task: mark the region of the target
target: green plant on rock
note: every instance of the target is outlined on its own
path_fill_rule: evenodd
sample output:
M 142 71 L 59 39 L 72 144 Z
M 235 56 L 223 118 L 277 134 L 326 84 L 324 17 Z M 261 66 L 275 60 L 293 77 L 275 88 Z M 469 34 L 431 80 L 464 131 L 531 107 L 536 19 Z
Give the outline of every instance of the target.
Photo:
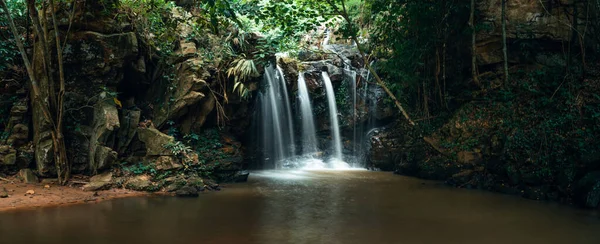
M 243 84 L 249 80 L 257 77 L 260 75 L 255 65 L 254 60 L 246 58 L 245 54 L 242 54 L 232 62 L 231 66 L 227 72 L 228 77 L 233 78 L 234 82 L 233 91 L 238 93 L 240 97 L 246 99 L 249 95 L 249 89 Z
M 171 151 L 172 154 L 180 158 L 185 156 L 193 151 L 190 146 L 188 146 L 184 144 L 180 141 L 176 141 L 174 142 L 163 145 L 165 146 L 163 147 Z
M 6 71 L 10 68 L 14 68 L 16 64 L 20 64 L 21 60 L 19 51 L 17 47 L 12 32 L 7 28 L 1 28 L 9 26 L 9 21 L 5 14 L 3 9 L 0 9 L 0 75 L 2 75 L 1 73 Z M 24 0 L 6 0 L 6 3 L 15 23 L 19 28 L 25 25 L 27 21 L 26 8 Z
M 150 164 L 145 164 L 141 162 L 127 166 L 124 166 L 128 163 L 124 161 L 121 165 L 123 171 L 130 173 L 134 175 L 148 174 L 155 175 L 157 172 L 155 168 Z
M 144 37 L 147 45 L 154 48 L 160 56 L 169 56 L 174 50 L 176 41 L 180 38 L 177 27 L 183 20 L 172 15 L 176 7 L 174 1 L 162 0 L 120 0 L 120 13 L 124 13 L 117 16 L 127 16 L 140 36 Z

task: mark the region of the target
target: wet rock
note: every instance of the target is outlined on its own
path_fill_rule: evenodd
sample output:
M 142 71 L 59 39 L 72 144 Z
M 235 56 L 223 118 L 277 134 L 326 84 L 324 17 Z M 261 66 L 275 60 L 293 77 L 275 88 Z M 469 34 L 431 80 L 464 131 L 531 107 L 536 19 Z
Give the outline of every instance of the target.
M 391 171 L 395 169 L 397 164 L 403 160 L 404 145 L 406 141 L 405 135 L 399 130 L 393 129 L 387 130 L 380 130 L 371 135 L 369 139 L 369 148 L 367 161 L 370 168 L 376 168 L 385 171 Z
M 482 161 L 482 157 L 481 153 L 471 152 L 465 151 L 461 151 L 457 153 L 458 162 L 462 164 L 466 164 L 473 165 L 480 163 Z
M 162 180 L 162 185 L 163 185 L 167 186 L 163 188 L 163 191 L 169 192 L 173 192 L 178 190 L 184 186 L 188 184 L 188 183 L 185 178 L 179 175 L 175 176 L 174 176 L 166 178 L 167 179 Z
M 16 162 L 17 167 L 20 168 L 27 168 L 33 166 L 34 153 L 34 149 L 31 147 L 21 147 L 18 152 Z
M 18 176 L 24 183 L 31 184 L 36 184 L 39 182 L 38 178 L 33 172 L 31 169 L 23 169 L 19 171 Z
M 116 158 L 116 152 L 112 151 L 112 149 L 102 145 L 107 145 L 108 138 L 112 135 L 114 131 L 118 129 L 120 126 L 118 111 L 115 105 L 111 102 L 103 102 L 95 107 L 94 114 L 94 124 L 90 142 L 90 149 L 89 160 L 90 168 L 94 172 L 108 167 Z
M 213 110 L 215 108 L 216 102 L 215 98 L 213 96 L 209 96 L 202 99 L 202 101 L 195 105 L 189 108 L 190 113 L 182 122 L 181 129 L 182 133 L 189 133 L 193 130 L 199 130 L 206 121 L 207 117 Z
M 2 145 L 1 147 L 0 145 L 0 165 L 14 165 L 16 161 L 17 153 L 17 151 L 10 146 L 6 145 Z
M 199 177 L 194 176 L 192 177 L 188 177 L 190 178 L 186 179 L 187 184 L 185 185 L 190 186 L 191 186 L 195 188 L 199 191 L 204 191 L 205 185 L 207 180 L 205 180 Z
M 0 189 L 0 198 L 5 198 L 9 197 L 7 190 L 4 188 L 3 187 L 1 191 Z
M 176 196 L 181 197 L 197 197 L 199 196 L 198 192 L 196 188 L 191 186 L 185 186 L 180 189 L 176 191 Z
M 17 159 L 17 155 L 16 150 L 12 149 L 8 154 L 2 156 L 0 153 L 0 157 L 2 157 L 0 160 L 0 164 L 9 165 L 15 165 Z
M 308 50 L 303 50 L 298 53 L 298 59 L 301 61 L 316 61 L 324 59 L 324 56 L 321 54 Z
M 159 131 L 155 127 L 150 127 L 146 128 L 140 127 L 138 130 L 138 136 L 139 140 L 145 144 L 147 150 L 146 153 L 147 156 L 174 156 L 170 149 L 164 147 L 169 144 L 174 143 L 175 139 L 171 136 L 165 134 Z
M 98 146 L 96 149 L 95 156 L 95 160 L 97 170 L 100 170 L 109 168 L 117 159 L 117 152 L 113 151 L 111 148 L 103 146 Z
M 181 164 L 177 163 L 174 157 L 168 156 L 161 156 L 157 158 L 154 163 L 157 170 L 165 170 L 178 169 L 183 167 Z
M 220 190 L 220 186 L 213 180 L 208 179 L 204 179 L 204 188 L 208 189 L 206 190 L 211 190 L 218 191 Z
M 163 190 L 167 192 L 173 192 L 178 190 L 183 187 L 181 184 L 177 183 L 172 183 L 168 185 L 163 189 Z
M 578 203 L 583 206 L 590 208 L 596 208 L 600 207 L 600 171 L 594 171 L 596 172 L 591 172 L 585 175 L 577 184 L 575 191 L 575 196 Z
M 131 143 L 137 131 L 137 125 L 139 124 L 141 116 L 141 111 L 137 110 L 133 110 L 123 109 L 122 115 L 120 119 L 121 125 L 117 134 L 118 139 L 117 150 L 120 153 L 124 153 L 127 148 Z
M 94 176 L 90 178 L 90 183 L 87 184 L 83 186 L 83 190 L 86 191 L 94 191 L 105 190 L 109 189 L 112 185 L 113 176 L 112 172 L 109 172 Z
M 141 176 L 136 176 L 129 179 L 123 184 L 125 184 L 125 188 L 138 191 L 152 191 L 154 187 L 151 181 L 151 177 L 150 177 L 146 175 L 139 175 Z
M 247 182 L 248 178 L 250 173 L 247 171 L 239 171 L 234 175 L 233 182 Z
M 12 130 L 11 134 L 7 140 L 7 144 L 12 145 L 15 147 L 18 147 L 27 143 L 29 136 L 29 128 L 27 125 L 23 124 L 16 124 L 12 129 Z
M 447 182 L 447 183 L 451 185 L 455 185 L 460 186 L 470 181 L 473 176 L 475 172 L 474 170 L 464 170 L 460 172 L 453 175 L 452 176 Z

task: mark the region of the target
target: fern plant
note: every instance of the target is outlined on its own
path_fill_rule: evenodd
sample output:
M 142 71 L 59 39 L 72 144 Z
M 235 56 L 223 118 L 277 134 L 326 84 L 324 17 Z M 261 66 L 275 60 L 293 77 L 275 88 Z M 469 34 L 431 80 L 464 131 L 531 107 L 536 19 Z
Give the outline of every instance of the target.
M 244 83 L 249 80 L 257 77 L 260 75 L 253 60 L 251 59 L 247 59 L 243 53 L 241 56 L 235 59 L 232 63 L 231 67 L 228 69 L 227 74 L 229 78 L 233 77 L 234 81 L 233 92 L 237 92 L 241 98 L 246 99 L 249 97 L 249 91 Z

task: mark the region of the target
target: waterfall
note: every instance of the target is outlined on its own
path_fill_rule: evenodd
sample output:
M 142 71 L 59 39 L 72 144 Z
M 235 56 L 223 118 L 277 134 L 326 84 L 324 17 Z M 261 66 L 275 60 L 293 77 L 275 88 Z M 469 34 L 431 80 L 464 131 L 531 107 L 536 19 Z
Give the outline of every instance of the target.
M 267 86 L 265 90 L 259 94 L 260 107 L 262 123 L 262 138 L 261 143 L 264 154 L 264 161 L 269 161 L 273 162 L 274 167 L 278 169 L 282 167 L 282 160 L 294 156 L 294 140 L 292 119 L 287 90 L 282 73 L 278 69 L 271 67 L 265 68 L 264 83 Z
M 313 115 L 312 105 L 309 96 L 308 90 L 305 79 L 304 73 L 300 73 L 298 77 L 298 89 L 300 110 L 302 122 L 302 151 L 304 155 L 308 155 L 316 153 L 318 150 L 318 142 L 316 136 L 316 132 Z
M 295 152 L 295 148 L 294 143 L 295 145 L 294 130 L 292 112 L 291 110 L 290 101 L 288 94 L 287 88 L 287 84 L 285 80 L 284 74 L 280 66 L 278 65 L 276 66 L 278 73 L 278 80 L 280 83 L 283 90 L 285 109 L 287 113 L 287 123 L 289 134 L 289 138 L 291 142 L 289 146 L 291 151 Z
M 334 152 L 334 158 L 341 161 L 343 159 L 342 154 L 342 148 L 340 132 L 338 118 L 337 108 L 334 90 L 329 76 L 327 72 L 322 72 L 322 76 L 326 89 L 327 96 L 329 105 L 329 110 L 331 127 L 332 137 L 333 141 L 332 141 Z
M 326 35 L 322 43 L 323 50 L 324 49 L 328 49 L 326 48 L 329 44 L 330 40 L 330 35 L 331 35 L 329 30 L 327 28 L 325 31 L 325 35 Z

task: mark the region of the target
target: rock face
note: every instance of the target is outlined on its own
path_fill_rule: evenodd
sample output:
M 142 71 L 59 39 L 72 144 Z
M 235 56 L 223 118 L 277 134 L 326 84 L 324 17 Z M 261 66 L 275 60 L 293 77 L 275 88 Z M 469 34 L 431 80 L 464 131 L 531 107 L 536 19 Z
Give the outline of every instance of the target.
M 15 172 L 19 170 L 30 166 L 33 157 L 32 154 L 31 143 L 29 142 L 30 130 L 28 124 L 28 119 L 27 114 L 29 107 L 25 99 L 23 98 L 14 103 L 10 110 L 8 122 L 5 126 L 5 132 L 8 136 L 5 140 L 0 140 L 0 171 L 6 170 L 8 172 Z
M 552 1 L 526 0 L 519 1 L 508 1 L 506 9 L 507 27 L 507 36 L 509 39 L 509 46 L 513 41 L 520 40 L 543 40 L 543 43 L 550 45 L 546 48 L 551 48 L 564 42 L 570 41 L 572 35 L 572 31 L 570 25 L 564 23 L 570 23 L 570 19 L 574 8 L 579 8 L 578 12 L 582 20 L 585 16 L 585 3 L 574 3 L 575 1 L 566 0 Z M 502 0 L 487 0 L 483 1 L 476 1 L 480 15 L 477 21 L 482 25 L 486 26 L 486 31 L 479 32 L 477 36 L 477 45 L 478 61 L 480 65 L 495 64 L 503 61 L 502 50 L 501 11 L 501 4 Z M 514 59 L 510 62 L 519 62 L 513 58 L 521 56 L 518 52 L 519 48 L 515 46 L 515 48 L 509 48 L 512 53 L 508 55 Z
M 56 12 L 60 34 L 65 43 L 63 52 L 66 89 L 64 97 L 64 135 L 68 158 L 73 174 L 105 175 L 107 171 L 115 174 L 111 179 L 93 177 L 85 189 L 95 191 L 117 186 L 124 186 L 136 190 L 156 191 L 168 187 L 174 192 L 191 181 L 198 183 L 195 177 L 211 175 L 218 179 L 228 177 L 241 170 L 245 162 L 242 145 L 237 139 L 249 129 L 253 100 L 241 98 L 235 91 L 225 75 L 229 64 L 235 57 L 228 52 L 231 46 L 237 54 L 253 58 L 256 44 L 261 37 L 255 34 L 246 34 L 245 43 L 240 43 L 227 36 L 214 35 L 208 32 L 199 35 L 196 24 L 199 17 L 187 12 L 181 8 L 173 8 L 172 13 L 165 13 L 165 18 L 176 19 L 179 40 L 172 51 L 158 50 L 152 36 L 121 17 L 122 11 L 118 9 L 119 0 L 92 1 L 76 0 L 68 4 L 57 3 Z M 56 177 L 51 129 L 51 123 L 44 118 L 40 104 L 28 100 L 31 95 L 27 87 L 17 87 L 0 81 L 3 87 L 10 87 L 12 105 L 0 109 L 10 115 L 1 124 L 4 133 L 0 140 L 0 173 L 13 174 L 24 168 L 35 168 L 35 173 L 41 177 Z M 34 70 L 39 79 L 43 101 L 53 101 L 51 94 L 47 94 L 53 85 L 42 68 Z M 37 38 L 32 52 L 37 58 L 42 56 L 42 38 Z M 218 132 L 210 141 L 197 135 L 209 130 Z M 255 79 L 246 82 L 250 92 L 259 88 Z M 173 182 L 163 182 L 167 176 L 179 176 L 183 178 Z M 34 59 L 34 67 L 43 67 L 43 58 Z M 31 174 L 26 174 L 29 181 L 36 181 Z M 52 50 L 49 56 L 57 56 Z M 222 45 L 225 41 L 232 45 Z M 213 130 L 219 126 L 223 130 Z M 203 184 L 195 188 L 205 188 Z M 48 43 L 51 48 L 55 43 Z
M 118 6 L 118 2 L 110 0 L 99 5 L 95 3 L 86 4 L 76 1 L 77 6 L 86 6 L 79 8 L 74 8 L 76 13 L 73 26 L 77 26 L 77 31 L 69 34 L 64 50 L 64 62 L 66 90 L 65 99 L 66 112 L 65 117 L 65 135 L 69 158 L 75 173 L 81 172 L 87 169 L 93 172 L 106 167 L 111 160 L 104 157 L 115 153 L 106 153 L 106 148 L 113 148 L 114 138 L 114 133 L 119 126 L 118 112 L 114 101 L 117 88 L 124 78 L 127 68 L 132 62 L 137 60 L 139 46 L 136 34 L 132 32 L 127 23 L 119 22 L 107 14 L 100 13 L 101 9 L 107 10 L 107 6 Z M 50 176 L 56 173 L 54 168 L 52 143 L 49 122 L 44 120 L 39 104 L 33 102 L 33 142 L 35 146 L 35 159 L 39 174 L 43 176 Z M 65 6 L 60 5 L 57 18 L 69 12 Z M 44 93 L 49 82 L 41 77 L 40 84 Z M 60 22 L 58 27 L 65 31 L 64 36 L 70 24 Z M 41 67 L 42 59 L 36 59 L 36 66 Z M 40 45 L 36 45 L 35 53 L 40 54 Z M 97 151 L 106 155 L 96 156 Z M 50 95 L 42 94 L 45 99 Z

